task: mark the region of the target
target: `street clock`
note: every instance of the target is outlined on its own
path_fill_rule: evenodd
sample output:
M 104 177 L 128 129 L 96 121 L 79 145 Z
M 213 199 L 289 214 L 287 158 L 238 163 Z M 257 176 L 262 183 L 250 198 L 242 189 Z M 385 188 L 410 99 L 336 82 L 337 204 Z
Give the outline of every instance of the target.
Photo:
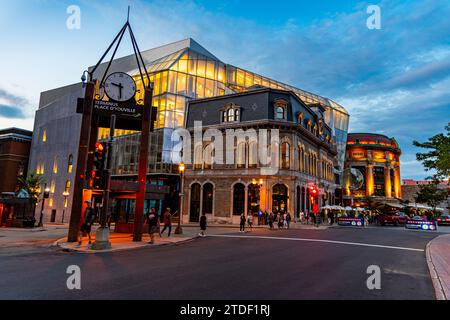
M 122 72 L 116 72 L 118 73 L 113 73 L 106 78 L 104 85 L 104 90 L 109 99 L 114 101 L 121 102 L 125 102 L 131 100 L 135 96 L 136 92 L 136 84 L 133 78 L 127 74 Z

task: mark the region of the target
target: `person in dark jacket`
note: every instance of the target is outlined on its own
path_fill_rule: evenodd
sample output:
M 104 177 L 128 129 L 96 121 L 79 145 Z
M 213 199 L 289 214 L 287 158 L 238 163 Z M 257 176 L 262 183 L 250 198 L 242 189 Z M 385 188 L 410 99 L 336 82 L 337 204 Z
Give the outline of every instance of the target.
M 200 219 L 200 234 L 198 234 L 202 237 L 204 237 L 206 236 L 207 222 L 207 218 L 205 213 L 203 213 Z
M 82 224 L 79 236 L 79 245 L 82 245 L 83 233 L 87 233 L 89 240 L 89 244 L 93 243 L 92 242 L 91 235 L 91 229 L 94 222 L 96 218 L 95 212 L 91 205 L 91 201 L 86 201 L 87 206 L 85 212 L 83 224 Z
M 164 227 L 162 231 L 161 232 L 161 237 L 167 228 L 168 230 L 168 237 L 170 237 L 172 229 L 172 216 L 170 212 L 171 209 L 169 208 L 167 208 L 164 214 L 163 219 Z
M 147 217 L 146 222 L 148 225 L 148 232 L 150 236 L 151 242 L 150 240 L 150 244 L 154 244 L 154 235 L 155 233 L 159 233 L 158 228 L 159 230 L 158 226 L 159 222 L 154 208 L 152 208 L 150 213 L 149 213 Z
M 240 217 L 240 230 L 241 234 L 243 232 L 245 232 L 246 218 L 244 213 L 242 213 Z

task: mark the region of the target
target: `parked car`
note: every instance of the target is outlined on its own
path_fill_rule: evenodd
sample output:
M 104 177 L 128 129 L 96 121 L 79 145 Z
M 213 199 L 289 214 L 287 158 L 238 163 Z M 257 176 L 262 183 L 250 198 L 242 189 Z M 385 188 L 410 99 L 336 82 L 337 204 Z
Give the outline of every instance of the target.
M 437 218 L 436 217 L 436 221 L 439 226 L 444 225 L 450 225 L 450 216 L 448 215 L 443 215 L 441 216 Z
M 401 212 L 397 213 L 393 213 L 389 214 L 383 213 L 379 215 L 378 220 L 381 225 L 391 224 L 394 225 L 405 224 L 408 219 L 408 217 L 405 213 Z

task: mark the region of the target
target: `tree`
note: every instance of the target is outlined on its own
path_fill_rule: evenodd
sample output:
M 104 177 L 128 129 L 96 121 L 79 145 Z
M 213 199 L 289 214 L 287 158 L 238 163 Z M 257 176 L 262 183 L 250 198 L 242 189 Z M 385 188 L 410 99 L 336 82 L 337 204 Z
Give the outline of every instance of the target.
M 424 166 L 426 171 L 433 170 L 437 171 L 433 178 L 436 180 L 447 179 L 450 175 L 450 122 L 445 128 L 447 134 L 441 133 L 429 138 L 427 142 L 422 143 L 417 141 L 413 141 L 414 145 L 421 148 L 429 149 L 431 151 L 424 153 L 417 153 L 416 156 L 417 160 L 422 162 Z
M 39 175 L 31 174 L 27 177 L 23 177 L 23 176 L 18 179 L 19 190 L 23 190 L 27 191 L 30 196 L 33 200 L 35 205 L 38 201 L 38 200 L 40 193 L 41 185 L 45 184 L 45 179 L 41 176 Z
M 439 182 L 435 180 L 432 183 L 424 185 L 419 185 L 419 191 L 415 197 L 416 202 L 421 203 L 425 203 L 433 208 L 434 213 L 438 204 L 443 201 L 447 199 L 449 194 L 448 189 L 439 188 Z

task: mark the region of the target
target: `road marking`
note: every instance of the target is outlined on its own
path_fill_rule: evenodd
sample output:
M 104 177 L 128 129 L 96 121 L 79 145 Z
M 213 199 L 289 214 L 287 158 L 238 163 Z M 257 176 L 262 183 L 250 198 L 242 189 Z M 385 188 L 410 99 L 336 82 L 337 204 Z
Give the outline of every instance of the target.
M 315 239 L 297 238 L 272 237 L 264 236 L 250 236 L 228 235 L 208 235 L 207 237 L 226 238 L 230 238 L 253 239 L 260 239 L 281 240 L 294 241 L 313 242 L 328 243 L 348 245 L 361 246 L 380 248 L 400 250 L 408 251 L 423 252 L 426 250 L 422 249 L 393 246 L 381 245 L 363 243 L 351 242 L 338 241 L 330 240 Z

